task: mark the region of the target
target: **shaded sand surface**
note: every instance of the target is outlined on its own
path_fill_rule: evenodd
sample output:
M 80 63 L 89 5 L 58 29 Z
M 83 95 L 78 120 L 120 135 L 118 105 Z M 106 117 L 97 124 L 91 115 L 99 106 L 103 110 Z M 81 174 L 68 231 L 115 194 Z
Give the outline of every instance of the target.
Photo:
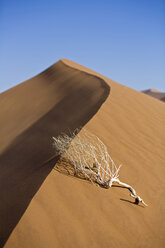
M 57 136 L 63 132 L 69 133 L 81 126 L 83 127 L 98 110 L 109 94 L 110 88 L 103 80 L 97 77 L 70 67 L 60 61 L 39 75 L 7 91 L 0 95 L 0 105 L 2 106 L 0 110 L 1 143 L 0 148 L 0 184 L 1 192 L 0 215 L 0 243 L 3 245 L 27 208 L 31 200 L 41 185 L 56 163 L 57 158 L 54 158 L 50 163 L 46 163 L 49 158 L 53 156 L 55 152 L 52 146 L 52 136 Z
M 140 92 L 135 91 L 117 83 L 73 62 L 64 59 L 34 78 L 0 95 L 0 99 L 3 110 L 1 108 L 1 129 L 2 137 L 1 144 L 0 183 L 3 190 L 3 200 L 0 205 L 1 231 L 1 242 L 6 242 L 4 247 L 46 248 L 64 247 L 138 247 L 165 247 L 165 182 L 164 178 L 165 172 L 165 106 L 163 102 L 151 98 Z M 117 165 L 122 164 L 120 175 L 121 180 L 133 186 L 139 194 L 149 206 L 145 208 L 141 205 L 135 205 L 127 190 L 120 187 L 113 187 L 108 190 L 94 186 L 89 182 L 57 172 L 54 159 L 48 162 L 53 155 L 53 150 L 51 144 L 51 135 L 57 136 L 61 131 L 67 131 L 68 126 L 71 130 L 80 125 L 84 127 L 101 138 L 107 146 L 110 154 Z M 15 105 L 12 110 L 11 101 L 15 101 Z M 26 104 L 20 106 L 20 100 Z

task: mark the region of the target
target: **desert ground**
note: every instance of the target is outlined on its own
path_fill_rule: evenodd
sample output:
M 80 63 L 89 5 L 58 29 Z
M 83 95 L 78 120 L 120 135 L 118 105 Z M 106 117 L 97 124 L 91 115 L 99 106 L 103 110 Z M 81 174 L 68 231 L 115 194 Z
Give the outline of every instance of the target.
M 117 83 L 85 67 L 68 60 L 62 59 L 38 75 L 0 94 L 0 130 L 1 134 L 0 147 L 0 186 L 1 190 L 0 213 L 0 247 L 11 248 L 72 248 L 98 248 L 102 247 L 137 248 L 165 247 L 165 138 L 165 106 L 163 102 Z M 130 184 L 144 200 L 149 207 L 134 204 L 134 199 L 130 197 L 130 193 L 127 189 L 120 187 L 113 187 L 106 189 L 93 185 L 90 181 L 81 179 L 55 170 L 58 162 L 52 143 L 52 136 L 58 137 L 62 132 L 66 133 L 71 132 L 80 127 L 89 131 L 98 136 L 106 145 L 109 153 L 116 165 L 122 164 L 120 175 L 121 181 Z

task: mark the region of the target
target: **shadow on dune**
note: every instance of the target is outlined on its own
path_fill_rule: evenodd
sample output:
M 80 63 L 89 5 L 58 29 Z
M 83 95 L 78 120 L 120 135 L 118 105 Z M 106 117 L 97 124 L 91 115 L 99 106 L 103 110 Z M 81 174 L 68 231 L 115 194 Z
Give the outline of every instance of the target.
M 132 201 L 120 198 L 120 200 L 126 202 L 136 205 L 136 206 L 144 208 L 144 206 L 140 205 L 139 206 L 136 202 L 132 202 Z
M 72 162 L 72 161 L 64 159 L 63 157 L 60 157 L 56 164 L 56 167 L 55 165 L 54 170 L 58 171 L 60 173 L 65 174 L 63 175 L 74 177 L 78 179 L 86 181 L 91 183 L 91 182 L 90 178 L 87 178 L 82 172 L 78 172 L 75 174 L 74 166 Z M 91 178 L 93 183 L 95 183 L 95 178 Z M 98 184 L 97 181 L 96 184 Z
M 11 144 L 5 150 L 0 157 L 0 187 L 1 191 L 0 210 L 0 247 L 3 247 L 12 231 L 19 221 L 27 208 L 30 202 L 56 163 L 59 158 L 55 158 L 49 161 L 55 152 L 52 146 L 51 136 L 57 137 L 62 132 L 66 132 L 69 136 L 69 130 L 72 131 L 81 126 L 82 127 L 94 116 L 108 96 L 110 91 L 109 86 L 104 81 L 100 79 L 100 89 L 104 92 L 98 96 L 94 101 L 93 98 L 93 92 L 86 86 L 67 91 L 69 92 L 49 111 L 26 130 L 17 136 Z

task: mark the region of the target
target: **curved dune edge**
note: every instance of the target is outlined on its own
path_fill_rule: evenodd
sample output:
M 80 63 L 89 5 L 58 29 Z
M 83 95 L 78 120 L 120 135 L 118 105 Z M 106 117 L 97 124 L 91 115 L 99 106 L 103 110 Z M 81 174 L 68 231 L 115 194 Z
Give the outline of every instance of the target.
M 88 77 L 93 77 L 93 79 L 96 79 L 104 85 L 103 88 L 105 87 L 105 95 L 102 96 L 102 104 L 110 92 L 110 88 L 101 77 L 93 75 L 93 74 L 88 72 L 82 71 L 77 68 L 70 66 L 63 62 L 63 60 L 59 60 L 57 63 L 51 66 L 39 74 L 28 80 L 15 86 L 8 90 L 0 94 L 0 103 L 3 107 L 0 111 L 1 122 L 2 134 L 4 136 L 1 136 L 3 140 L 1 147 L 1 153 L 3 145 L 5 151 L 5 146 L 6 140 L 11 139 L 8 136 L 8 132 L 12 138 L 10 142 L 17 136 L 22 132 L 23 132 L 36 122 L 37 120 L 41 118 L 53 108 L 60 101 L 64 94 L 67 95 L 67 87 L 71 87 L 70 90 L 72 90 L 73 85 L 66 85 L 64 80 L 67 80 L 67 76 L 61 79 L 59 75 L 60 84 L 62 79 L 64 85 L 58 85 L 56 80 L 54 88 L 46 82 L 52 81 L 51 78 L 53 75 L 52 73 L 61 70 L 60 66 L 72 69 L 76 71 L 84 74 Z M 10 124 L 6 125 L 5 124 L 8 120 L 9 115 L 9 122 L 11 122 L 11 128 Z M 35 107 L 35 111 L 33 115 L 32 112 Z M 19 125 L 19 129 L 17 131 L 17 125 Z M 6 147 L 10 144 L 7 142 Z M 23 107 L 26 111 L 22 111 Z M 82 80 L 81 84 L 84 82 Z M 28 108 L 26 107 L 28 103 Z M 29 119 L 26 117 L 29 116 Z M 54 77 L 56 78 L 56 74 Z M 96 91 L 98 87 L 97 85 Z
M 52 136 L 58 136 L 63 132 L 72 133 L 76 128 L 83 127 L 98 111 L 108 96 L 111 88 L 100 78 L 67 66 L 60 61 L 33 78 L 7 91 L 0 95 L 0 104 L 4 107 L 0 109 L 1 130 L 0 163 L 0 187 L 2 189 L 2 200 L 3 204 L 0 205 L 0 242 L 1 246 L 6 242 L 9 236 L 26 210 L 31 200 L 38 190 L 47 176 L 53 168 L 58 159 L 54 157 L 55 152 L 52 145 Z M 46 164 L 45 161 L 49 161 L 53 156 L 53 160 Z
M 91 131 L 103 140 L 116 164 L 123 164 L 120 175 L 121 180 L 126 182 L 133 186 L 150 207 L 145 208 L 132 204 L 127 190 L 117 187 L 107 190 L 95 187 L 89 183 L 70 177 L 64 176 L 53 169 L 46 179 L 37 193 L 33 198 L 29 206 L 4 247 L 96 247 L 164 247 L 165 241 L 164 237 L 165 223 L 165 201 L 164 199 L 165 189 L 164 175 L 165 171 L 164 164 L 165 158 L 164 149 L 165 131 L 164 133 L 165 121 L 165 107 L 163 103 L 148 97 L 141 93 L 121 85 L 86 68 L 69 61 L 63 60 L 64 63 L 68 63 L 83 71 L 92 73 L 102 78 L 105 82 L 111 86 L 111 93 L 95 116 L 89 121 L 85 127 L 87 130 Z

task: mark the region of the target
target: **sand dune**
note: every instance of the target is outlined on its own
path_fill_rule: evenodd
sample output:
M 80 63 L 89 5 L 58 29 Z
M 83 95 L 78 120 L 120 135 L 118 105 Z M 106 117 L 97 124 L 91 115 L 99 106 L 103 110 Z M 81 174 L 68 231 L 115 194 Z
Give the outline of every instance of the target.
M 135 91 L 117 83 L 73 62 L 63 59 L 37 76 L 1 94 L 0 99 L 1 107 L 0 111 L 1 131 L 0 184 L 2 191 L 2 200 L 0 204 L 0 234 L 1 246 L 8 247 L 43 247 L 131 247 L 164 247 L 165 243 L 164 233 L 165 229 L 165 183 L 164 179 L 165 171 L 165 108 L 164 103 L 155 100 L 142 93 Z M 134 205 L 127 189 L 116 187 L 107 190 L 96 187 L 89 182 L 65 175 L 54 170 L 56 163 L 56 158 L 48 161 L 55 154 L 51 143 L 51 136 L 57 136 L 63 131 L 73 130 L 80 126 L 84 127 L 95 134 L 103 140 L 116 164 L 123 164 L 120 175 L 121 180 L 131 184 L 137 191 L 149 206 L 145 208 L 139 205 Z
M 0 167 L 1 171 L 0 178 L 0 188 L 2 188 L 2 202 L 0 206 L 1 233 L 0 237 L 2 243 L 4 243 L 26 209 L 32 198 L 39 188 L 46 177 L 54 166 L 56 159 L 45 165 L 45 161 L 49 159 L 54 153 L 51 139 L 52 135 L 58 136 L 62 132 L 72 132 L 76 127 L 84 126 L 97 111 L 108 95 L 110 88 L 103 80 L 96 77 L 69 67 L 61 61 L 56 64 L 39 75 L 28 81 L 15 87 L 8 91 L 0 95 L 0 102 L 3 107 L 0 111 L 1 127 L 1 148 Z
M 150 89 L 142 91 L 144 93 L 148 95 L 153 97 L 162 101 L 165 101 L 165 93 L 164 92 L 160 92 L 154 89 Z

